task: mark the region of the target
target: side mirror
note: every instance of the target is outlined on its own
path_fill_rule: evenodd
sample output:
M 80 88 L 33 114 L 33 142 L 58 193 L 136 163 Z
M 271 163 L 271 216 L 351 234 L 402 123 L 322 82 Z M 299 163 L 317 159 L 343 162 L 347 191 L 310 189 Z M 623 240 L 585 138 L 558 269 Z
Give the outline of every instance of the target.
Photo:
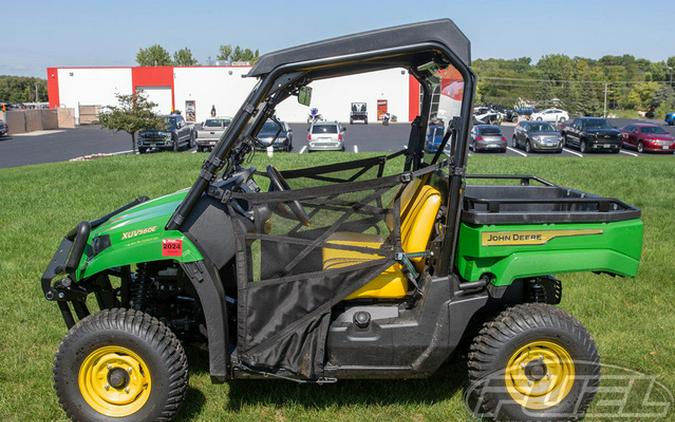
M 307 86 L 303 86 L 299 88 L 298 93 L 298 103 L 304 105 L 304 106 L 308 106 L 311 104 L 312 88 Z

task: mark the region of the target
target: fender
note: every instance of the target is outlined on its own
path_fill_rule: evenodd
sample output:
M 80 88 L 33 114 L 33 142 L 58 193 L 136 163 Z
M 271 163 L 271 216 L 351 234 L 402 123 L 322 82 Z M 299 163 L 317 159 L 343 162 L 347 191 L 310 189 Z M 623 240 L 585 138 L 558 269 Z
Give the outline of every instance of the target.
M 190 279 L 199 297 L 204 315 L 207 332 L 209 359 L 209 372 L 213 383 L 222 383 L 227 379 L 230 366 L 230 357 L 228 349 L 229 340 L 227 310 L 223 285 L 217 272 L 212 265 L 203 260 L 194 262 L 183 263 L 179 265 Z

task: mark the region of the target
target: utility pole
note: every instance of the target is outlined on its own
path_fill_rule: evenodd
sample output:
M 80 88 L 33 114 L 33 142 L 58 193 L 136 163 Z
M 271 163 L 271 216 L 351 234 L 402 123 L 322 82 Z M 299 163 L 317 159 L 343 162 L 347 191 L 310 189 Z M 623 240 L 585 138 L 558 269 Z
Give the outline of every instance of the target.
M 38 92 L 38 83 L 35 83 L 34 88 L 35 86 L 35 101 L 37 104 L 39 99 Z
M 608 84 L 609 83 L 605 82 L 604 87 L 604 93 L 603 112 L 603 117 L 607 118 L 607 104 L 608 88 Z

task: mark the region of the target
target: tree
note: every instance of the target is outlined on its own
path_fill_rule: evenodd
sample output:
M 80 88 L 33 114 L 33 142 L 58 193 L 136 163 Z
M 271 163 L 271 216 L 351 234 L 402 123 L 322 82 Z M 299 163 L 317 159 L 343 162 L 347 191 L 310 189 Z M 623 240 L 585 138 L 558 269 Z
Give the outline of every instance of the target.
M 147 48 L 140 48 L 136 56 L 136 60 L 139 66 L 167 66 L 172 65 L 171 57 L 168 51 L 158 44 L 155 44 Z
M 121 131 L 127 132 L 131 136 L 132 142 L 132 150 L 136 152 L 136 132 L 145 129 L 159 129 L 163 127 L 163 121 L 152 111 L 157 104 L 151 102 L 143 95 L 139 93 L 129 95 L 115 94 L 120 106 L 107 106 L 98 114 L 98 119 L 102 127 L 112 130 L 116 132 Z
M 220 61 L 224 61 L 226 62 L 230 61 L 233 50 L 231 45 L 227 44 L 226 44 L 219 46 L 219 54 L 217 55 L 216 60 Z
M 174 51 L 173 60 L 174 65 L 181 66 L 193 66 L 198 64 L 198 62 L 193 56 L 190 49 L 186 47 L 175 52 Z
M 12 103 L 19 103 L 32 102 L 36 101 L 36 87 L 37 89 L 37 102 L 43 102 L 47 101 L 47 95 L 46 80 L 38 78 L 16 76 L 0 75 L 0 101 L 6 101 Z
M 232 45 L 224 44 L 219 47 L 219 53 L 216 60 L 227 62 L 248 62 L 254 64 L 258 60 L 259 56 L 259 50 L 257 49 L 254 51 L 248 48 L 243 48 L 237 45 L 233 49 Z

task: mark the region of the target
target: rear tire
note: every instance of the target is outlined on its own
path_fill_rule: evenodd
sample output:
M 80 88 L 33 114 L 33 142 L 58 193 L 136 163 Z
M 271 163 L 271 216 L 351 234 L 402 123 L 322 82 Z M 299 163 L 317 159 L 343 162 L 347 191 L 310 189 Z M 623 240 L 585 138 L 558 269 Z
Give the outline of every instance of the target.
M 140 311 L 114 308 L 86 317 L 75 325 L 64 338 L 56 355 L 53 371 L 55 388 L 60 405 L 70 419 L 78 421 L 107 421 L 114 422 L 149 421 L 165 421 L 173 419 L 184 399 L 188 383 L 188 371 L 187 358 L 178 339 L 165 325 L 155 318 Z
M 598 353 L 592 337 L 578 321 L 563 311 L 551 305 L 539 303 L 517 305 L 504 311 L 493 320 L 486 322 L 471 345 L 468 360 L 470 386 L 468 392 L 481 416 L 486 416 L 499 420 L 574 420 L 583 417 L 594 396 L 600 381 L 600 365 Z M 541 391 L 548 390 L 549 394 L 533 393 L 532 389 Z

